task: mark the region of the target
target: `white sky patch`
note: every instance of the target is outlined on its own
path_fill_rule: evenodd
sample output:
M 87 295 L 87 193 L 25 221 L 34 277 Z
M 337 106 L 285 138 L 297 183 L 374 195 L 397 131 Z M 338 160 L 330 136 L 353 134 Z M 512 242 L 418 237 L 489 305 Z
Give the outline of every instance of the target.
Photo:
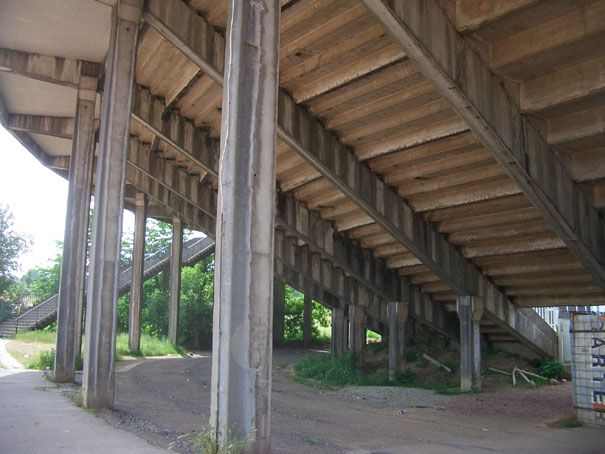
M 22 267 L 16 274 L 20 276 L 30 269 L 47 265 L 49 260 L 61 252 L 56 245 L 56 241 L 63 241 L 64 237 L 68 181 L 43 165 L 8 132 L 0 126 L 0 205 L 8 206 L 13 216 L 13 230 L 20 234 L 32 238 L 29 250 L 21 255 L 19 261 Z M 124 218 L 124 231 L 133 231 L 134 216 L 126 210 Z

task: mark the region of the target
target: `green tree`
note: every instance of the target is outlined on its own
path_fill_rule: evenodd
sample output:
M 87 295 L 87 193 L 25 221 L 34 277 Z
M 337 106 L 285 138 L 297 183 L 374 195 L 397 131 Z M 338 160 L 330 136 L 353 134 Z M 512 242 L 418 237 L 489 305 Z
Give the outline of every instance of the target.
M 29 239 L 20 235 L 13 230 L 13 217 L 8 208 L 0 205 L 0 322 L 10 317 L 13 313 L 18 311 L 21 305 L 21 297 L 24 292 L 23 285 L 14 277 L 14 273 L 19 269 L 18 258 L 29 246 Z
M 25 238 L 17 233 L 13 230 L 13 217 L 8 208 L 0 205 L 0 295 L 6 291 L 14 283 L 15 279 L 13 273 L 19 269 L 18 259 L 21 253 L 25 251 L 29 245 L 29 241 Z

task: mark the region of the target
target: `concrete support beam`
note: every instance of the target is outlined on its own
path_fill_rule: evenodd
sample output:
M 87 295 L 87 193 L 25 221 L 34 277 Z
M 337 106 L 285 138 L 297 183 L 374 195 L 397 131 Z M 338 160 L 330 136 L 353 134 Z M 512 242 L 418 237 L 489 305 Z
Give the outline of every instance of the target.
M 260 3 L 249 1 L 230 0 L 225 58 L 226 82 L 223 92 L 221 139 L 221 165 L 219 169 L 219 193 L 215 264 L 215 286 L 211 414 L 210 423 L 216 429 L 215 438 L 231 429 L 235 437 L 253 436 L 246 452 L 270 453 L 271 440 L 270 431 L 271 358 L 272 348 L 271 339 L 273 278 L 276 122 L 276 100 L 278 81 L 280 2 L 275 0 Z
M 388 302 L 389 333 L 389 375 L 393 378 L 396 372 L 400 370 L 404 370 L 406 366 L 405 351 L 405 326 L 408 318 L 409 302 Z
M 338 307 L 333 309 L 332 310 L 332 319 L 331 342 L 331 352 L 333 356 L 342 356 L 346 351 L 346 343 L 347 339 L 346 334 L 346 328 L 343 308 Z
M 54 375 L 56 382 L 73 382 L 75 377 L 75 359 L 81 355 L 82 310 L 84 295 L 87 240 L 94 153 L 94 116 L 96 96 L 97 78 L 83 77 L 80 84 L 76 109 L 76 119 L 72 131 L 73 135 L 71 161 L 70 165 L 66 222 L 61 273 L 59 285 L 59 298 L 57 322 L 57 335 Z
M 143 279 L 145 252 L 145 236 L 146 222 L 147 198 L 145 194 L 141 192 L 137 192 L 135 196 L 135 224 L 132 267 L 132 280 L 130 292 L 129 321 L 129 339 L 128 344 L 131 351 L 140 351 L 143 283 Z
M 42 81 L 76 88 L 80 87 L 82 77 L 89 77 L 97 79 L 103 74 L 103 65 L 99 63 L 90 62 L 68 58 L 23 52 L 2 48 L 0 51 L 0 68 L 5 71 L 9 71 L 23 76 Z M 97 92 L 97 87 L 94 87 L 94 91 Z
M 399 349 L 400 343 L 399 336 L 400 332 L 399 329 L 398 310 L 399 302 L 389 302 L 388 305 L 389 331 L 389 375 L 392 380 L 399 369 L 400 371 L 401 357 Z
M 508 330 L 520 329 L 520 337 L 528 339 L 534 338 L 535 330 L 522 323 L 516 325 L 516 315 L 508 316 L 509 310 L 514 312 L 515 308 L 503 293 L 482 276 L 478 269 L 419 215 L 413 212 L 398 195 L 381 181 L 366 167 L 357 161 L 352 152 L 342 145 L 305 110 L 296 104 L 285 92 L 281 91 L 279 97 L 278 134 L 281 139 L 296 151 L 333 184 L 345 193 L 389 233 L 421 258 L 424 263 L 452 288 L 463 294 L 481 294 L 488 293 L 496 297 L 490 300 L 489 310 L 493 319 Z M 213 53 L 220 44 L 219 33 L 211 28 L 192 10 L 178 0 L 150 0 L 146 14 L 147 22 L 164 36 L 203 70 L 219 85 L 223 85 L 222 66 L 215 64 Z M 537 347 L 544 352 L 553 349 L 556 335 L 542 332 L 550 327 L 544 322 L 540 328 L 542 343 Z M 194 30 L 206 30 L 201 35 Z M 400 298 L 388 298 L 391 302 Z
M 470 392 L 472 388 L 473 378 L 473 319 L 472 297 L 468 296 L 460 296 L 457 301 L 457 310 L 460 322 L 460 388 L 462 392 Z
M 313 320 L 312 315 L 313 301 L 310 295 L 305 291 L 304 298 L 303 326 L 303 347 L 306 349 L 310 348 L 312 336 L 312 322 Z
M 507 93 L 501 80 L 492 73 L 482 59 L 456 30 L 436 1 L 413 0 L 409 1 L 390 0 L 387 5 L 380 0 L 362 0 L 387 31 L 438 90 L 497 160 L 579 260 L 591 273 L 600 286 L 605 290 L 605 230 L 603 221 L 591 201 L 575 185 L 569 172 L 546 142 Z M 586 26 L 585 18 L 581 18 L 578 30 Z
M 349 347 L 351 351 L 353 351 L 359 362 L 363 362 L 363 350 L 365 343 L 365 307 L 363 306 L 350 304 L 349 307 L 349 322 L 350 330 L 349 339 L 350 343 Z
M 180 306 L 181 274 L 181 263 L 183 236 L 183 228 L 181 220 L 175 216 L 172 221 L 172 245 L 170 271 L 170 296 L 169 313 L 168 336 L 174 346 L 179 345 L 179 328 Z
M 473 371 L 475 379 L 475 389 L 480 392 L 482 387 L 481 366 L 481 360 L 482 356 L 481 347 L 481 319 L 483 318 L 484 306 L 483 300 L 480 298 L 473 298 L 473 306 L 472 327 L 473 331 L 472 335 L 473 339 Z
M 398 353 L 400 357 L 400 362 L 399 366 L 402 371 L 406 369 L 407 365 L 406 360 L 406 326 L 409 316 L 409 302 L 399 302 L 397 307 L 398 323 L 398 339 L 399 343 L 398 348 Z
M 285 343 L 285 290 L 285 282 L 274 278 L 273 291 L 273 344 L 276 346 L 283 346 Z
M 142 0 L 121 0 L 115 9 L 106 68 L 100 138 L 100 148 L 97 167 L 91 253 L 86 316 L 86 335 L 83 380 L 83 394 L 84 406 L 88 408 L 112 408 L 114 400 L 115 374 L 115 345 L 119 263 L 121 240 L 121 222 L 130 119 L 130 113 L 139 18 L 142 6 Z

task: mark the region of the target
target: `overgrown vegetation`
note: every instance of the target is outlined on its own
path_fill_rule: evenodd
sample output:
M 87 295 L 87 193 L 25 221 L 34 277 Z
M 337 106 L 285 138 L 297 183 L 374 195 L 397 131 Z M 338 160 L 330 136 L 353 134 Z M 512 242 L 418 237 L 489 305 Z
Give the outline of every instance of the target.
M 536 362 L 533 362 L 533 366 L 538 368 L 538 374 L 543 376 L 549 379 L 563 379 L 565 376 L 565 366 L 561 362 L 553 360 L 549 358 L 542 358 Z
M 293 367 L 298 378 L 316 380 L 322 383 L 333 386 L 340 387 L 348 385 L 361 386 L 401 386 L 410 385 L 413 381 L 413 373 L 408 369 L 404 372 L 399 370 L 395 375 L 391 381 L 387 370 L 382 370 L 370 375 L 364 374 L 360 369 L 355 355 L 351 352 L 339 357 L 334 357 L 330 355 L 307 355 Z
M 181 436 L 179 439 L 185 439 L 194 445 L 195 452 L 199 454 L 240 454 L 244 453 L 245 448 L 248 443 L 253 440 L 253 434 L 251 433 L 243 437 L 234 436 L 233 431 L 228 428 L 224 434 L 219 431 L 217 440 L 214 429 L 210 424 L 206 424 L 200 432 Z M 174 446 L 172 442 L 170 448 Z
M 47 351 L 41 351 L 35 360 L 27 366 L 27 369 L 46 370 L 53 370 L 54 366 L 55 355 L 55 351 L 56 350 L 52 349 Z
M 133 351 L 128 349 L 128 333 L 120 333 L 116 339 L 116 349 L 117 359 L 120 360 L 124 356 L 157 356 L 180 355 L 184 354 L 185 350 L 181 347 L 175 347 L 166 337 L 155 337 L 144 334 L 141 337 L 141 347 L 139 351 Z

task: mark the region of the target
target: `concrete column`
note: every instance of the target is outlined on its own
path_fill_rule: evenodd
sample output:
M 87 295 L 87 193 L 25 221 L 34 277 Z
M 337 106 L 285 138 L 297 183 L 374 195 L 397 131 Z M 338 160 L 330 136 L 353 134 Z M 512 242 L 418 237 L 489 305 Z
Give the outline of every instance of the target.
M 172 246 L 170 267 L 170 298 L 169 313 L 168 336 L 174 346 L 178 346 L 179 334 L 180 298 L 181 280 L 181 261 L 182 253 L 183 231 L 181 220 L 177 217 L 173 217 L 172 224 Z
M 170 266 L 168 265 L 162 269 L 162 291 L 164 295 L 168 295 L 169 294 L 170 286 Z
M 332 321 L 331 344 L 331 352 L 333 356 L 342 356 L 346 351 L 346 328 L 344 314 L 344 309 L 340 308 L 334 308 L 332 311 Z
M 470 392 L 472 387 L 473 367 L 473 336 L 472 321 L 473 315 L 472 300 L 472 296 L 460 296 L 457 300 L 457 310 L 460 322 L 460 362 L 461 392 Z
M 397 371 L 400 370 L 401 359 L 400 348 L 400 339 L 399 341 L 400 332 L 399 328 L 398 307 L 400 303 L 396 302 L 388 302 L 387 310 L 389 325 L 389 375 L 392 379 Z
M 285 343 L 285 300 L 285 283 L 276 279 L 274 281 L 273 306 L 273 343 L 277 346 L 283 346 Z
M 312 300 L 311 296 L 305 293 L 304 298 L 303 326 L 303 347 L 306 349 L 310 348 L 311 344 L 312 332 Z
M 132 277 L 130 296 L 129 317 L 129 349 L 132 351 L 140 351 L 141 329 L 142 303 L 145 247 L 146 212 L 147 206 L 147 199 L 145 194 L 140 192 L 135 195 L 135 224 L 133 254 Z
M 473 331 L 473 368 L 475 380 L 475 386 L 476 390 L 481 391 L 482 386 L 481 369 L 481 343 L 480 322 L 483 316 L 484 308 L 484 301 L 480 298 L 473 298 L 473 315 L 472 319 Z
M 350 342 L 350 348 L 355 354 L 359 361 L 362 361 L 363 348 L 365 341 L 365 332 L 364 321 L 365 309 L 363 306 L 349 305 L 349 322 L 350 332 L 349 336 Z
M 229 0 L 229 5 L 223 95 L 217 229 L 216 237 L 212 387 L 210 424 L 216 428 L 216 437 L 230 429 L 235 437 L 253 436 L 246 453 L 270 453 L 270 408 L 271 382 L 273 263 L 276 137 L 280 0 L 270 0 L 264 2 Z
M 409 302 L 400 302 L 397 309 L 398 311 L 398 339 L 399 343 L 398 350 L 400 358 L 399 366 L 402 371 L 406 369 L 407 365 L 406 360 L 406 325 L 408 320 L 409 312 Z
M 115 370 L 115 346 L 119 264 L 121 241 L 121 230 L 126 160 L 128 148 L 136 46 L 143 0 L 121 0 L 115 7 L 106 66 L 98 161 L 95 183 L 95 207 L 93 219 L 91 252 L 86 315 L 86 334 L 83 380 L 83 400 L 86 408 L 112 408 L 114 400 Z
M 80 356 L 82 321 L 81 317 L 84 294 L 87 241 L 94 148 L 94 114 L 98 79 L 82 75 L 78 93 L 70 166 L 63 255 L 59 289 L 56 350 L 54 369 L 55 380 L 59 382 L 73 382 L 75 375 L 75 359 Z

